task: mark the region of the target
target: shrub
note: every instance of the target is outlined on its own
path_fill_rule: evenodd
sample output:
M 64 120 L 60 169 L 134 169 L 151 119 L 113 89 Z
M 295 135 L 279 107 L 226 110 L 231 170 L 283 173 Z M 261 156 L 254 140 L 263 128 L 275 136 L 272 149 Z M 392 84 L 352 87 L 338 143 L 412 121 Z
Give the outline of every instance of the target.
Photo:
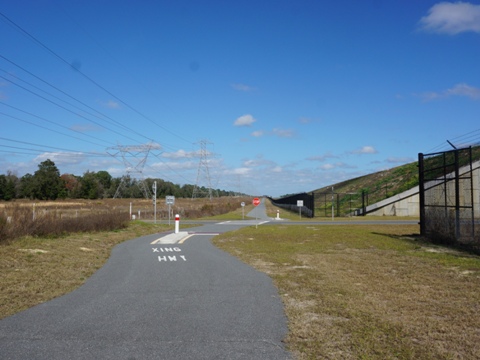
M 116 211 L 89 213 L 86 215 L 76 216 L 63 216 L 54 210 L 52 211 L 43 210 L 33 213 L 31 209 L 17 205 L 5 207 L 4 213 L 0 218 L 0 242 L 7 242 L 24 236 L 45 237 L 56 237 L 71 233 L 82 232 L 109 231 L 126 227 L 129 219 L 128 213 Z

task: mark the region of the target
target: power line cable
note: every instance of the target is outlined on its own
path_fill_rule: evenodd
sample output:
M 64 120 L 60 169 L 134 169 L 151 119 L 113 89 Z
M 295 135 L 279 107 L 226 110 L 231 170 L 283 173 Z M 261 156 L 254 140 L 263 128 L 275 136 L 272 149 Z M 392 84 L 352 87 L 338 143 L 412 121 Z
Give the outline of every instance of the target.
M 153 124 L 157 126 L 167 132 L 185 141 L 191 143 L 179 135 L 160 125 L 120 98 L 101 85 L 93 79 L 77 68 L 71 64 L 66 60 L 35 37 L 13 21 L 0 11 L 0 16 L 15 28 L 34 42 L 70 68 L 77 72 L 93 84 L 120 102 L 128 108 Z
M 109 122 L 103 118 L 110 119 L 113 123 L 122 128 L 138 135 L 150 141 L 154 140 L 125 125 L 105 114 L 92 107 L 71 95 L 47 81 L 36 75 L 30 71 L 11 60 L 0 54 L 0 58 L 2 59 L 43 83 L 71 99 L 75 101 L 96 113 L 102 117 L 92 114 L 69 103 L 52 94 L 49 93 L 24 80 L 23 80 L 16 76 L 11 74 L 7 71 L 3 69 L 0 70 L 29 85 L 58 99 L 63 102 L 65 102 L 79 110 L 83 111 L 95 117 L 100 120 Z M 165 148 L 169 148 L 173 150 L 177 149 L 177 148 L 167 144 L 161 144 Z
M 22 122 L 30 124 L 37 127 L 42 128 L 55 133 L 82 141 L 95 145 L 103 147 L 105 146 L 97 143 L 96 143 L 83 139 L 67 134 L 51 129 L 47 127 L 36 124 L 27 120 L 21 119 L 17 117 L 1 112 L 0 113 L 0 114 L 11 118 Z
M 48 119 L 29 112 L 16 107 L 6 103 L 2 101 L 0 101 L 0 105 L 1 104 L 17 111 L 39 119 L 46 122 L 53 124 L 62 128 L 68 129 L 70 131 L 78 133 L 86 137 L 105 142 L 105 143 L 112 144 L 99 138 L 89 134 L 85 134 L 85 133 L 75 129 L 67 127 L 54 121 Z M 40 125 L 32 123 L 33 124 L 37 126 L 41 126 Z M 18 119 L 25 122 L 27 122 L 24 120 Z M 52 130 L 46 127 L 44 127 L 47 129 Z M 6 115 L 9 116 L 11 115 Z M 66 135 L 69 136 L 71 135 Z
M 54 98 L 59 101 L 64 103 L 76 109 L 96 118 L 102 120 L 106 121 L 106 120 L 79 107 L 51 93 L 47 92 L 47 91 L 36 86 L 12 74 L 8 74 L 13 77 L 17 80 L 32 87 L 37 90 L 42 92 Z M 129 128 L 118 122 L 114 121 L 114 122 L 109 124 L 121 127 L 125 130 L 132 131 L 130 132 L 135 132 L 135 131 Z M 5 73 L 9 73 L 1 68 L 0 71 L 4 71 Z M 143 137 L 143 135 L 136 133 L 139 135 Z M 21 87 L 25 90 L 27 88 Z M 14 83 L 14 84 L 18 86 L 18 84 Z M 13 83 L 10 79 L 9 81 Z M 34 91 L 28 90 L 32 92 Z
M 88 80 L 101 89 L 110 95 L 130 109 L 159 127 L 172 134 L 189 143 L 191 142 L 174 133 L 170 131 L 166 128 L 158 124 L 122 100 L 82 72 L 74 67 L 64 59 L 34 37 L 22 28 L 0 12 L 0 16 L 7 20 L 11 26 L 13 25 L 16 29 L 21 31 L 25 35 L 56 57 L 61 61 L 78 72 Z M 65 110 L 70 112 L 87 120 L 93 122 L 102 127 L 105 128 L 105 127 L 89 119 L 66 108 L 52 101 L 33 92 L 26 88 L 14 83 L 14 84 L 35 95 L 40 97 L 49 102 L 61 107 Z M 63 151 L 71 151 L 66 149 L 51 147 L 47 148 L 59 149 Z M 52 96 L 62 101 L 64 101 L 51 94 L 48 95 Z M 107 128 L 106 129 L 114 132 L 120 135 L 119 133 Z M 13 83 L 13 82 L 5 78 L 4 79 Z M 9 61 L 9 60 L 2 56 L 5 60 Z M 35 146 L 39 146 L 40 145 L 32 144 Z M 68 105 L 73 106 L 72 103 Z M 54 130 L 46 128 L 52 131 Z M 43 90 L 39 89 L 41 91 L 45 91 Z M 65 94 L 67 93 L 61 92 Z M 79 109 L 83 111 L 85 110 Z M 22 121 L 24 120 L 18 119 Z
M 133 129 L 125 125 L 103 113 L 76 98 L 45 80 L 24 68 L 13 61 L 0 54 L 0 58 L 15 66 L 21 70 L 62 94 L 75 101 L 98 114 L 102 116 L 102 117 L 93 114 L 89 114 L 101 120 L 106 121 L 104 118 L 109 119 L 113 123 L 122 128 L 138 135 L 150 141 L 153 139 L 139 133 Z M 11 74 L 8 74 L 34 87 L 35 86 Z M 86 112 L 85 110 L 81 109 L 81 110 Z M 40 90 L 46 92 L 46 91 L 39 89 Z M 4 69 L 3 71 L 7 73 Z
M 9 154 L 10 155 L 38 155 L 38 152 L 14 152 L 0 149 L 0 152 Z M 0 146 L 2 147 L 6 147 L 10 148 L 9 146 L 1 145 Z
M 23 144 L 43 148 L 47 148 L 56 150 L 65 151 L 71 153 L 78 153 L 85 154 L 91 156 L 108 157 L 109 155 L 108 154 L 104 154 L 92 152 L 88 152 L 80 151 L 69 149 L 59 147 L 55 147 L 46 145 L 37 144 L 29 142 L 11 139 L 0 137 L 0 140 Z M 37 151 L 37 149 L 29 149 L 27 150 L 32 150 Z M 2 145 L 0 146 L 4 146 L 6 145 Z M 26 150 L 25 148 L 22 149 Z
M 153 154 L 153 156 L 154 156 L 161 162 L 170 170 L 176 174 L 176 175 L 185 180 L 188 182 L 190 182 L 190 180 L 185 177 L 181 174 L 179 173 L 169 166 L 169 164 L 163 161 L 157 154 Z
M 22 89 L 58 107 L 77 116 L 93 123 L 105 129 L 115 133 L 118 135 L 122 136 L 129 139 L 133 141 L 137 141 L 136 140 L 115 130 L 114 130 L 103 125 L 98 122 L 91 119 L 81 114 L 75 112 L 60 104 L 37 93 L 36 93 L 25 87 L 16 83 L 15 82 L 0 75 L 0 79 L 1 78 Z

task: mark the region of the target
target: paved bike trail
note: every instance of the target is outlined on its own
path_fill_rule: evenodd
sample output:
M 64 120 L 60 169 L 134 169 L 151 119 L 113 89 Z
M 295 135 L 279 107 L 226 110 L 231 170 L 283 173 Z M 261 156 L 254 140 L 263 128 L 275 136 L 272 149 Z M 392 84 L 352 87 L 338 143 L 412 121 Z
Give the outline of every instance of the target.
M 0 321 L 0 359 L 274 359 L 289 359 L 290 355 L 283 346 L 282 340 L 287 332 L 286 320 L 280 298 L 270 278 L 211 245 L 210 240 L 215 234 L 254 224 L 254 220 L 243 222 L 227 222 L 188 229 L 190 236 L 183 243 L 165 244 L 158 242 L 159 234 L 150 235 L 122 243 L 114 248 L 107 264 L 93 275 L 83 286 L 71 293 Z

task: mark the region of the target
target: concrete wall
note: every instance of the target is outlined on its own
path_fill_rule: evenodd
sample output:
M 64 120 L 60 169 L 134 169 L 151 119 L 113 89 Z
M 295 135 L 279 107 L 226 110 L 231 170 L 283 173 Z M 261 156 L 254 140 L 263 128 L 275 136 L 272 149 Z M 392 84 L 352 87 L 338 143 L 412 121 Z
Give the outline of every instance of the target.
M 419 187 L 417 186 L 402 193 L 368 206 L 366 209 L 367 215 L 386 216 L 420 216 L 419 211 Z M 442 180 L 429 182 L 425 184 L 425 189 L 430 189 L 426 194 L 429 198 L 427 203 L 434 203 L 443 204 L 446 190 L 447 196 L 454 199 L 455 189 L 455 180 L 449 181 L 445 187 Z M 480 160 L 472 164 L 473 171 L 472 175 L 473 179 L 473 192 L 474 212 L 476 216 L 480 216 Z M 470 181 L 460 181 L 460 199 L 461 205 L 470 205 Z M 470 170 L 470 165 L 459 169 L 460 176 Z M 456 174 L 452 173 L 447 175 L 447 179 L 453 179 Z M 435 186 L 440 183 L 443 185 Z
M 367 215 L 378 216 L 411 216 L 416 217 L 420 216 L 419 209 L 419 187 L 417 186 L 409 190 L 374 204 L 367 206 Z

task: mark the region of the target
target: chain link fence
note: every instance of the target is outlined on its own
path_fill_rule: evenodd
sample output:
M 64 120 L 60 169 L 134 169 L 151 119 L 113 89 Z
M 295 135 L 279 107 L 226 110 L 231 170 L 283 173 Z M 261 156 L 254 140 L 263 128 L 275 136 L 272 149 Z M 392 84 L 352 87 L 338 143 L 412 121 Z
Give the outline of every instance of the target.
M 420 222 L 421 234 L 436 242 L 450 244 L 458 244 L 470 247 L 480 252 L 480 199 L 479 195 L 480 181 L 480 161 L 473 162 L 473 153 L 477 159 L 480 154 L 480 148 L 470 148 L 459 149 L 443 152 L 427 154 L 419 153 L 419 175 L 420 185 L 419 189 L 420 199 Z

